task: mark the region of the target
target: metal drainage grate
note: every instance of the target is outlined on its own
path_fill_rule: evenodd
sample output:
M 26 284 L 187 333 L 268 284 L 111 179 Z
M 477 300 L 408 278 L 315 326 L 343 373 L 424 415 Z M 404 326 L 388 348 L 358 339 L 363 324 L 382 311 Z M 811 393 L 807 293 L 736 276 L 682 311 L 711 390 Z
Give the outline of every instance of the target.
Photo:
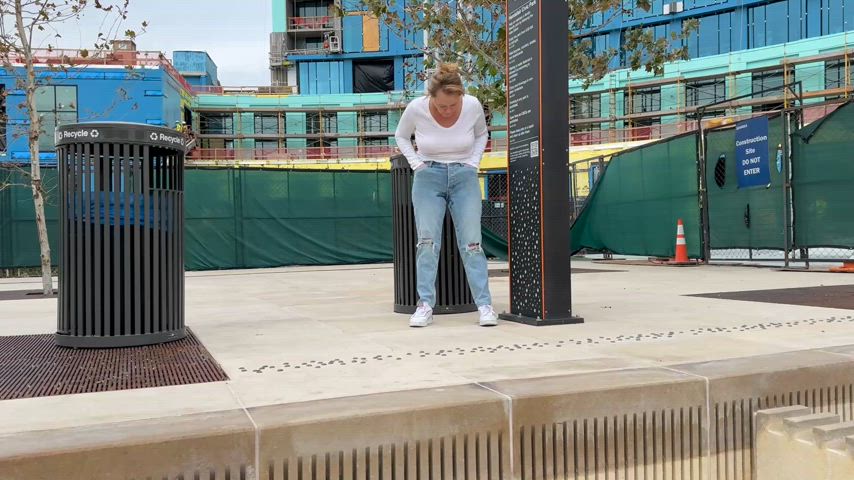
M 153 346 L 107 349 L 72 349 L 56 346 L 53 335 L 37 335 L 0 337 L 0 400 L 19 399 L 60 395 L 203 383 L 228 380 L 227 374 L 188 328 L 188 336 L 181 340 Z
M 839 285 L 835 286 L 805 287 L 780 289 L 713 293 L 693 295 L 688 295 L 695 297 L 745 301 L 817 307 L 854 310 L 854 285 Z
M 56 301 L 57 290 L 54 290 L 53 295 L 48 297 L 44 296 L 41 290 L 11 290 L 9 291 L 0 291 L 0 301 L 17 300 L 27 300 L 50 299 Z

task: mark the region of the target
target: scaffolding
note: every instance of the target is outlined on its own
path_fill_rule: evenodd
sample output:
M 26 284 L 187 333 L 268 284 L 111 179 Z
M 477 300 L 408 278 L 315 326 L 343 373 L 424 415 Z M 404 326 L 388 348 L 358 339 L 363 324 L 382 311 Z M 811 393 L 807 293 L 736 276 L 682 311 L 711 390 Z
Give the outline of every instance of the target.
M 812 79 L 813 88 L 805 91 L 802 98 L 809 103 L 818 104 L 828 100 L 846 100 L 854 93 L 854 81 L 851 64 L 852 51 L 846 50 L 835 53 L 795 59 L 785 59 L 776 65 L 706 76 L 686 78 L 680 76 L 648 82 L 630 82 L 622 86 L 615 85 L 613 79 L 606 89 L 592 94 L 609 96 L 608 102 L 599 101 L 598 114 L 570 118 L 568 129 L 571 145 L 632 144 L 670 137 L 695 130 L 698 107 L 688 103 L 689 90 L 709 81 L 723 82 L 727 102 L 721 104 L 715 118 L 707 120 L 710 124 L 744 117 L 756 112 L 782 110 L 792 99 L 783 87 L 785 81 L 796 79 L 806 84 Z M 266 161 L 350 161 L 354 159 L 383 159 L 395 151 L 390 139 L 394 136 L 395 119 L 405 107 L 405 103 L 390 100 L 387 104 L 331 107 L 199 107 L 194 110 L 194 127 L 201 148 L 191 154 L 191 159 L 206 158 L 227 161 L 262 159 Z M 745 96 L 755 90 L 754 79 L 782 71 L 779 93 Z M 664 89 L 675 101 L 670 105 L 656 103 L 643 112 L 635 108 L 640 92 L 657 90 L 661 103 Z M 506 139 L 494 138 L 490 145 L 496 152 L 506 144 Z M 261 131 L 249 124 L 259 117 L 268 117 Z M 263 94 L 261 90 L 251 91 L 219 87 L 224 92 Z M 571 95 L 571 102 L 584 102 L 579 97 L 591 94 Z M 505 125 L 490 126 L 493 132 L 506 130 Z M 618 111 L 620 94 L 623 98 L 624 111 Z M 218 126 L 220 121 L 231 124 L 226 129 Z

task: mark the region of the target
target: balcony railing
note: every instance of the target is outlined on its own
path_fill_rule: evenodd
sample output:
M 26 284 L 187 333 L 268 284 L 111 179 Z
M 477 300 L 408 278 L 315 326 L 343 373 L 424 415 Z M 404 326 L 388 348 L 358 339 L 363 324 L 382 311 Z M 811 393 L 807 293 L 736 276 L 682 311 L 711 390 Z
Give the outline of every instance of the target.
M 225 86 L 200 85 L 191 87 L 192 94 L 209 94 L 232 95 L 288 95 L 297 93 L 297 86 Z
M 226 149 L 220 148 L 196 148 L 190 154 L 187 161 L 191 164 L 199 164 L 238 161 L 253 161 L 270 164 L 309 163 L 325 162 L 334 163 L 370 159 L 376 161 L 386 159 L 397 152 L 395 146 L 381 146 L 322 147 L 275 148 L 271 149 L 259 148 L 255 149 L 251 148 Z
M 288 27 L 289 31 L 326 31 L 335 29 L 335 17 L 329 16 L 318 16 L 316 17 L 292 17 L 288 19 Z

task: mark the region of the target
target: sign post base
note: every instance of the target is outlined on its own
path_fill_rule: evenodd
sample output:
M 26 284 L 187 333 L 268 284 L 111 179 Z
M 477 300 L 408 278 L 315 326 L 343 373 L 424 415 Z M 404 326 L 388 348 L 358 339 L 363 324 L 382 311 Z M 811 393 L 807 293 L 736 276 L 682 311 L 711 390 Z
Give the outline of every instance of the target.
M 499 315 L 499 318 L 503 320 L 533 326 L 550 326 L 574 324 L 580 324 L 584 323 L 584 318 L 573 316 L 560 317 L 556 318 L 542 319 L 527 317 L 505 312 Z

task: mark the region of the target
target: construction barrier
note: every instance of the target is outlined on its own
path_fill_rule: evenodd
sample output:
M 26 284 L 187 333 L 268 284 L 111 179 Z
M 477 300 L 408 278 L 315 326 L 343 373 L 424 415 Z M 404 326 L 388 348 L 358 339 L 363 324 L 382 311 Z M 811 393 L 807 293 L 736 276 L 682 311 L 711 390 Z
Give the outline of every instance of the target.
M 186 267 L 190 270 L 379 262 L 392 261 L 390 183 L 387 171 L 324 171 L 229 169 L 188 169 L 186 177 Z M 738 189 L 734 125 L 707 131 L 705 146 L 709 210 L 708 230 L 711 249 L 743 248 L 771 250 L 821 248 L 837 248 L 846 255 L 833 260 L 846 260 L 854 246 L 854 218 L 849 211 L 854 202 L 854 133 L 854 103 L 846 103 L 831 114 L 794 133 L 791 138 L 792 208 L 787 222 L 784 189 L 783 117 L 769 116 L 768 154 L 770 181 L 765 187 Z M 703 258 L 703 241 L 699 190 L 698 135 L 690 133 L 616 153 L 600 175 L 571 229 L 572 251 L 587 249 L 618 254 L 674 258 L 673 224 L 682 217 L 689 259 Z M 31 193 L 28 188 L 13 187 L 0 191 L 0 268 L 31 267 L 39 264 Z M 55 170 L 45 169 L 48 227 L 56 263 L 58 235 Z M 483 246 L 490 257 L 507 258 L 506 232 L 483 229 Z M 11 183 L 21 183 L 17 173 L 12 172 Z M 5 181 L 8 171 L 0 171 L 0 182 Z M 787 239 L 787 230 L 795 233 Z
M 743 167 L 738 165 L 735 145 L 736 125 L 709 131 L 706 138 L 706 183 L 708 187 L 710 244 L 712 249 L 742 248 L 747 249 L 783 249 L 786 243 L 784 236 L 785 230 L 783 180 L 783 169 L 778 160 L 782 161 L 783 149 L 783 116 L 777 115 L 769 118 L 768 133 L 768 153 L 771 181 L 766 188 L 740 189 L 738 185 L 738 170 Z
M 854 103 L 848 103 L 822 119 L 797 132 L 792 136 L 793 162 L 794 217 L 795 243 L 801 247 L 822 247 L 851 248 L 854 244 L 854 216 L 851 211 L 854 204 L 854 128 Z
M 390 262 L 392 258 L 392 230 L 391 183 L 388 172 L 368 171 L 319 171 L 240 169 L 187 169 L 185 177 L 185 260 L 187 270 L 254 268 L 294 265 L 321 265 Z M 0 191 L 0 268 L 21 268 L 39 265 L 39 252 L 31 194 L 29 188 L 13 187 Z M 46 210 L 54 264 L 58 263 L 58 195 L 55 169 L 42 169 L 47 189 Z M 506 259 L 507 247 L 502 235 L 484 230 L 483 246 L 488 256 Z M 12 183 L 24 183 L 19 173 L 12 172 Z M 10 171 L 0 171 L 4 180 Z
M 697 142 L 695 134 L 687 134 L 615 154 L 588 198 L 585 207 L 572 226 L 571 239 L 573 252 L 584 249 L 624 254 L 672 258 L 676 254 L 672 235 L 674 222 L 679 218 L 684 219 L 686 239 L 689 247 L 688 256 L 699 259 L 702 255 L 697 173 Z

